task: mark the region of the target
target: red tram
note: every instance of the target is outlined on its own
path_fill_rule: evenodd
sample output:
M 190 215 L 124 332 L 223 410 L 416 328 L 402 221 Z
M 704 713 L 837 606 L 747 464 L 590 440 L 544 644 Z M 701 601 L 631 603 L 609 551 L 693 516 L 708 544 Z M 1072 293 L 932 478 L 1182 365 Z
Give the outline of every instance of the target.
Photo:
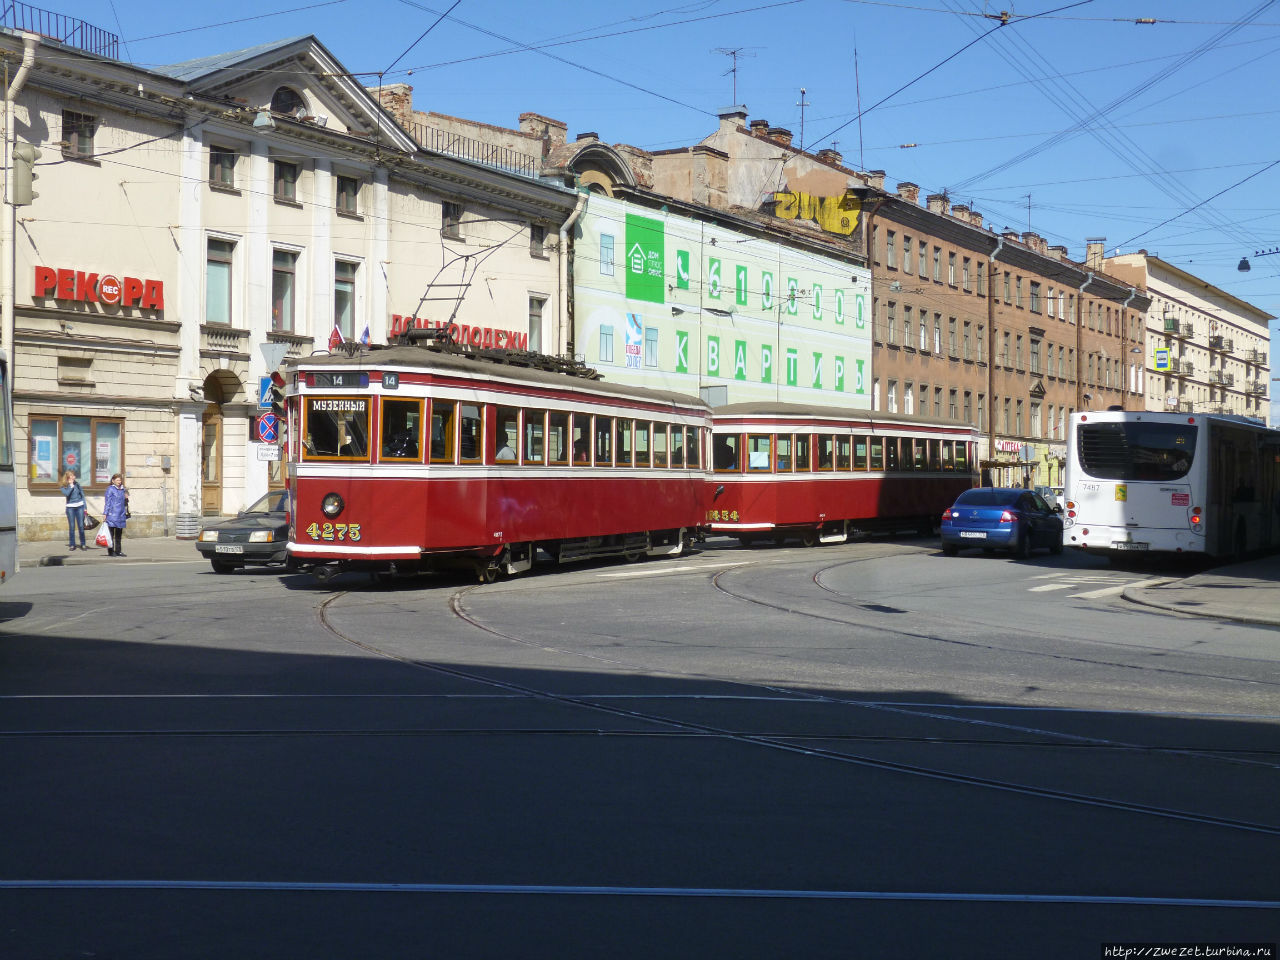
M 323 579 L 345 568 L 404 574 L 444 567 L 471 566 L 483 581 L 528 570 L 539 548 L 559 562 L 599 556 L 679 555 L 705 522 L 708 492 L 705 450 L 710 430 L 709 408 L 698 398 L 602 382 L 587 368 L 526 354 L 474 353 L 440 345 L 403 345 L 374 349 L 360 357 L 321 355 L 292 362 L 287 393 L 289 470 L 292 498 L 289 552 L 294 561 Z
M 976 485 L 976 430 L 968 424 L 881 412 L 807 408 L 788 404 L 749 403 L 722 406 L 714 410 L 712 457 L 715 491 L 708 519 L 711 531 L 738 537 L 745 546 L 757 541 L 797 538 L 806 544 L 845 542 L 851 532 L 910 527 L 931 533 L 942 510 L 950 506 L 961 491 Z

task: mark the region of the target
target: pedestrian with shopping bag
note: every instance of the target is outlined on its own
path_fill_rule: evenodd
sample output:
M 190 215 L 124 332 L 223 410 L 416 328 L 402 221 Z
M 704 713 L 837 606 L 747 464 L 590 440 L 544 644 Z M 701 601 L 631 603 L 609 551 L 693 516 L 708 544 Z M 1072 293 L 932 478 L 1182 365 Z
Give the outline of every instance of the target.
M 107 556 L 123 557 L 122 544 L 122 537 L 129 515 L 128 492 L 124 485 L 122 475 L 117 473 L 112 476 L 104 497 L 104 520 L 108 530 L 109 538 L 107 546 Z
M 69 531 L 69 550 L 85 550 L 85 519 L 86 505 L 82 489 L 74 472 L 69 470 L 63 476 L 61 490 L 67 500 L 65 505 Z M 78 548 L 76 542 L 77 532 L 79 541 Z

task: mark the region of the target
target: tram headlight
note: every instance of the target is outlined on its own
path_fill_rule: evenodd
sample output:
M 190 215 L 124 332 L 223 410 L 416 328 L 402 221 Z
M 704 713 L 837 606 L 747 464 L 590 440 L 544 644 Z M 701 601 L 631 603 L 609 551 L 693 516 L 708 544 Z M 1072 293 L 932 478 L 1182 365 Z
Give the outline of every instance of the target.
M 345 506 L 343 499 L 338 493 L 329 493 L 324 496 L 321 503 L 321 509 L 325 516 L 332 518 L 336 517 L 341 514 Z

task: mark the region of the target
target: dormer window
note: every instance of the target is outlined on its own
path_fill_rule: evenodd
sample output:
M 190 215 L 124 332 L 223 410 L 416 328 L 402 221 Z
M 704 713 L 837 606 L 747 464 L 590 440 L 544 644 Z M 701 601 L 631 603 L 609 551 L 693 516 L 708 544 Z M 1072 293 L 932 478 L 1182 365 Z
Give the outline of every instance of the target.
M 276 113 L 300 116 L 306 113 L 306 104 L 302 97 L 292 88 L 282 86 L 275 91 L 270 102 L 270 108 L 272 112 Z

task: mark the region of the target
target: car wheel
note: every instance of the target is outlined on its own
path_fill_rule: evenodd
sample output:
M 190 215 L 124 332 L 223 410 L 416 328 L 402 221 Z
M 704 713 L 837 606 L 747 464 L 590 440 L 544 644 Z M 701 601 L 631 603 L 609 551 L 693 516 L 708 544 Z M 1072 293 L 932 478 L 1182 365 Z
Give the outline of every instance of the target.
M 959 551 L 958 545 L 952 544 L 946 544 L 942 545 L 942 553 L 950 558 L 958 555 Z
M 1050 552 L 1054 555 L 1058 555 L 1063 554 L 1064 546 L 1061 534 L 1060 532 L 1057 537 L 1050 542 Z
M 1031 532 L 1026 529 L 1019 529 L 1018 536 L 1013 548 L 1013 555 L 1018 559 L 1026 559 L 1029 557 L 1031 548 Z
M 215 573 L 224 574 L 232 573 L 237 569 L 237 565 L 232 562 L 217 558 L 211 558 L 210 563 L 212 568 Z

